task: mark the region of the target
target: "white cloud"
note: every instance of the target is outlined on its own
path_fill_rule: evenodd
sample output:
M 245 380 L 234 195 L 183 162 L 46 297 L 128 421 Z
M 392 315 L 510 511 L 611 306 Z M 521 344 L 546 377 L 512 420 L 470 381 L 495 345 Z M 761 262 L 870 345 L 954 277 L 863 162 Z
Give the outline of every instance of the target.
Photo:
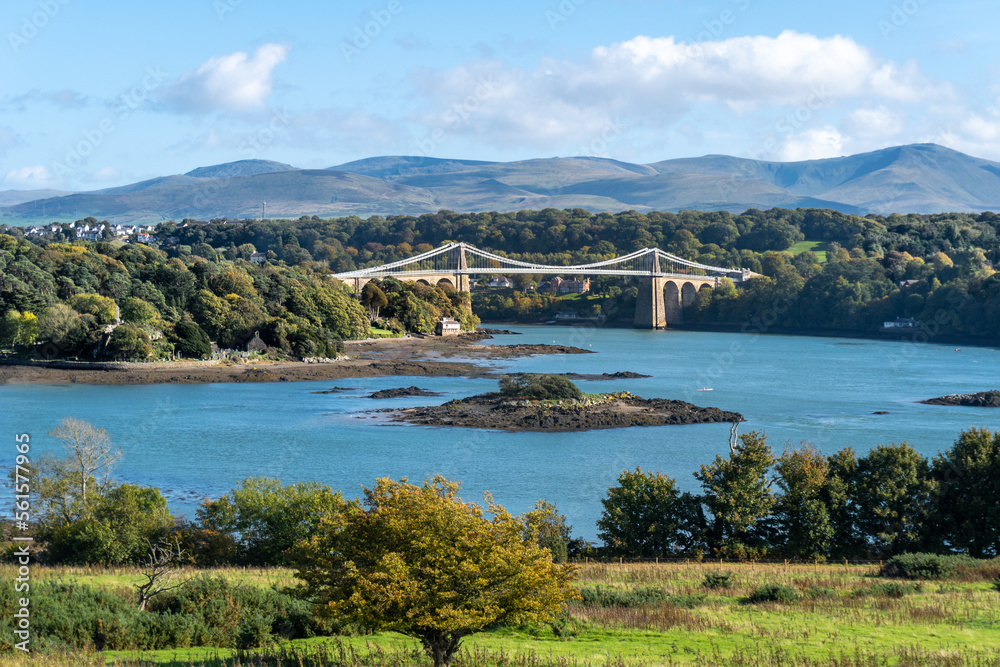
M 864 107 L 856 109 L 847 116 L 844 124 L 848 132 L 853 136 L 868 139 L 882 139 L 888 141 L 899 135 L 905 124 L 904 118 L 898 113 L 881 104 L 877 108 Z
M 883 101 L 908 102 L 951 95 L 951 89 L 928 80 L 913 62 L 902 66 L 879 58 L 848 36 L 825 37 L 786 31 L 777 36 L 751 36 L 689 44 L 670 37 L 655 38 L 644 36 L 595 49 L 585 61 L 545 60 L 532 71 L 517 70 L 497 61 L 476 61 L 442 72 L 417 71 L 413 78 L 424 101 L 424 110 L 413 117 L 429 131 L 440 128 L 451 134 L 462 134 L 499 147 L 526 146 L 534 150 L 563 149 L 586 144 L 615 122 L 641 131 L 665 133 L 695 108 L 712 108 L 731 118 L 755 109 L 778 107 L 776 117 L 805 105 L 815 120 L 820 109 L 858 103 L 875 107 Z M 818 135 L 789 143 L 789 150 L 805 150 L 802 140 L 819 141 Z M 489 94 L 478 94 L 488 86 Z
M 97 183 L 116 183 L 122 181 L 122 174 L 118 169 L 112 166 L 106 166 L 90 172 L 87 176 L 87 180 Z
M 51 105 L 64 110 L 86 108 L 90 103 L 92 99 L 77 91 L 66 89 L 55 91 L 42 91 L 38 89 L 33 89 L 16 96 L 7 96 L 0 100 L 0 107 L 9 112 L 24 112 L 32 107 L 42 105 Z
M 263 107 L 273 88 L 273 69 L 285 60 L 290 50 L 288 44 L 270 43 L 258 48 L 251 58 L 245 51 L 211 58 L 194 71 L 186 73 L 176 82 L 165 89 L 161 98 L 170 106 L 183 112 L 205 112 L 217 110 L 240 111 Z
M 35 165 L 16 168 L 8 171 L 4 178 L 4 184 L 13 188 L 26 189 L 47 188 L 52 186 L 55 180 L 49 169 L 43 165 Z
M 829 158 L 844 155 L 844 148 L 845 139 L 836 128 L 829 126 L 809 129 L 794 135 L 789 136 L 779 150 L 777 158 L 782 161 L 797 161 Z

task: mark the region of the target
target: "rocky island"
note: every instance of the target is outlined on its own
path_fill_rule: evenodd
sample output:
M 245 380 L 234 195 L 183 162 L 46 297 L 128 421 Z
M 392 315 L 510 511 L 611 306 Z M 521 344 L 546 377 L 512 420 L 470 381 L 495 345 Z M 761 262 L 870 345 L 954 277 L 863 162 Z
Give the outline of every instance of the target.
M 390 411 L 393 420 L 421 425 L 511 430 L 558 431 L 575 431 L 636 426 L 651 426 L 738 422 L 744 419 L 741 414 L 712 407 L 700 407 L 683 401 L 664 399 L 645 399 L 626 392 L 598 394 L 583 394 L 572 382 L 559 375 L 508 375 L 500 380 L 500 391 L 450 401 L 438 406 L 429 406 Z
M 393 388 L 376 391 L 370 394 L 367 398 L 376 399 L 384 399 L 406 397 L 435 397 L 443 395 L 439 392 L 430 391 L 416 386 L 401 388 Z
M 955 394 L 919 401 L 924 404 L 973 407 L 987 407 L 1000 408 L 1000 391 L 996 390 L 992 390 L 970 394 Z

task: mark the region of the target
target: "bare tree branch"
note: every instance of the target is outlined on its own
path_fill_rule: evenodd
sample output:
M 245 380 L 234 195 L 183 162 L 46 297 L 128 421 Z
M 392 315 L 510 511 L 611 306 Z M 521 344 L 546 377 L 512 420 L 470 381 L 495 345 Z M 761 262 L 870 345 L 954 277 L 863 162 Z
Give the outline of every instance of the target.
M 187 583 L 188 579 L 177 580 L 177 577 L 184 571 L 182 565 L 184 560 L 185 550 L 180 547 L 179 539 L 175 535 L 173 541 L 168 537 L 164 537 L 154 544 L 147 539 L 148 551 L 147 558 L 143 565 L 143 575 L 148 580 L 141 584 L 135 584 L 139 594 L 138 610 L 145 610 L 147 605 L 152 598 L 161 593 L 179 588 Z
M 104 429 L 95 427 L 86 421 L 68 417 L 61 422 L 60 426 L 49 432 L 49 436 L 63 441 L 69 457 L 68 465 L 78 478 L 76 482 L 79 486 L 82 505 L 86 511 L 87 499 L 87 488 L 89 480 L 93 478 L 99 489 L 106 485 L 111 473 L 122 456 L 122 450 L 113 447 L 109 436 Z

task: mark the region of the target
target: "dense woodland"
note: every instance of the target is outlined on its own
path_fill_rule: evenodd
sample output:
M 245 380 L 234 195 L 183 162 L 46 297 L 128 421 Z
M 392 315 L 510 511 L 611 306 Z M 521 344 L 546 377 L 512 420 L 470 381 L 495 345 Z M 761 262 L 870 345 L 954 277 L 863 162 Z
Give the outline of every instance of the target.
M 450 316 L 460 320 L 468 330 L 479 322 L 471 314 L 468 295 L 389 279 L 369 289 L 361 302 L 329 276 L 324 262 L 255 263 L 202 249 L 211 259 L 199 255 L 170 253 L 143 245 L 114 242 L 39 243 L 0 234 L 0 346 L 36 356 L 93 359 L 140 360 L 178 357 L 203 358 L 211 354 L 211 341 L 224 349 L 241 349 L 257 332 L 272 357 L 335 357 L 342 349 L 341 341 L 368 337 L 372 322 L 392 330 L 431 333 L 439 316 Z
M 369 318 L 393 330 L 427 331 L 429 322 L 441 315 L 458 317 L 467 328 L 474 325 L 466 296 L 389 281 L 357 307 L 325 274 L 399 260 L 449 241 L 464 241 L 511 257 L 553 264 L 585 263 L 652 246 L 707 264 L 747 268 L 764 275 L 737 289 L 725 279 L 717 290 L 702 290 L 685 312 L 685 322 L 817 330 L 873 332 L 897 317 L 917 319 L 925 334 L 995 340 L 1000 334 L 1000 280 L 993 268 L 1000 260 L 1000 216 L 993 214 L 854 216 L 823 209 L 710 212 L 592 214 L 584 210 L 548 210 L 511 213 L 462 214 L 448 211 L 418 216 L 260 221 L 169 222 L 159 225 L 155 249 L 132 243 L 75 241 L 68 225 L 48 239 L 25 241 L 19 228 L 6 228 L 0 244 L 0 313 L 9 313 L 0 340 L 11 337 L 13 313 L 39 317 L 36 347 L 50 341 L 52 329 L 72 327 L 83 317 L 84 343 L 72 338 L 56 343 L 59 350 L 95 349 L 97 326 L 105 322 L 98 297 L 115 300 L 133 319 L 118 337 L 145 340 L 139 329 L 145 330 L 154 349 L 158 329 L 177 350 L 198 348 L 193 342 L 181 346 L 177 325 L 189 321 L 222 346 L 238 345 L 256 330 L 273 350 L 301 356 L 319 356 L 333 351 L 339 339 L 365 336 Z M 514 290 L 475 292 L 472 308 L 480 318 L 538 322 L 564 309 L 626 322 L 632 318 L 637 285 L 611 276 L 594 279 L 590 298 L 571 306 L 532 289 L 543 276 L 517 276 Z M 822 253 L 788 251 L 801 241 L 819 242 Z M 248 262 L 254 251 L 266 255 L 265 265 Z M 59 309 L 43 319 L 42 315 L 60 304 L 74 312 Z M 112 355 L 127 356 L 112 343 Z

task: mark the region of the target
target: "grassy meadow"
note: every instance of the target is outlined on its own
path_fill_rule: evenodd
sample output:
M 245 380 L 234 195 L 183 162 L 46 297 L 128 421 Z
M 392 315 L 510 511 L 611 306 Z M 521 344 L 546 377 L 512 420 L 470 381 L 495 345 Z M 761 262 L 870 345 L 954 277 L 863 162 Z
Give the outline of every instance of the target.
M 796 255 L 808 251 L 813 252 L 818 258 L 821 264 L 827 260 L 826 253 L 827 255 L 828 242 L 822 241 L 810 241 L 806 240 L 793 244 L 786 252 L 792 255 Z
M 571 604 L 568 615 L 551 625 L 496 629 L 466 639 L 460 665 L 824 665 L 1000 665 L 1000 594 L 988 580 L 898 581 L 877 577 L 878 565 L 715 563 L 581 564 L 577 583 L 585 600 Z M 176 667 L 183 665 L 430 665 L 413 639 L 392 633 L 283 642 L 251 654 L 222 649 L 177 649 L 145 653 L 120 652 L 0 658 L 0 665 L 160 665 Z M 34 579 L 57 578 L 118 590 L 124 595 L 141 578 L 137 570 L 126 568 L 34 568 Z M 223 569 L 207 571 L 253 587 L 287 586 L 295 582 L 291 571 L 280 569 Z M 752 592 L 768 584 L 791 588 L 798 599 L 782 602 L 748 603 Z M 727 586 L 709 589 L 702 584 L 713 573 L 730 573 Z

